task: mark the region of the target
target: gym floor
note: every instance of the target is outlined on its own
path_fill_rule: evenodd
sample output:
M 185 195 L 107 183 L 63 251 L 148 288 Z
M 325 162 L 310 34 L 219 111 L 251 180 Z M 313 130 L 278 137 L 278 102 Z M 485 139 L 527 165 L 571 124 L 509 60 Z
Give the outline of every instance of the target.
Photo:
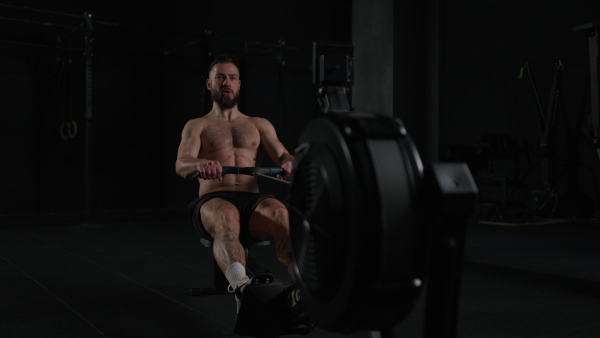
M 0 337 L 237 337 L 233 332 L 235 320 L 235 302 L 232 295 L 193 297 L 189 295 L 189 287 L 212 285 L 212 258 L 210 252 L 200 244 L 192 227 L 186 219 L 181 220 L 89 225 L 17 225 L 0 227 Z M 532 226 L 504 226 L 474 223 L 469 225 L 463 272 L 457 337 L 599 337 L 600 332 L 600 228 L 559 224 Z M 398 337 L 422 337 L 424 306 L 422 297 L 412 313 L 394 329 Z M 274 259 L 273 246 L 254 248 L 251 252 L 254 257 L 277 275 L 285 277 L 285 272 Z M 316 328 L 308 337 L 369 337 L 365 331 L 344 335 Z M 285 337 L 305 337 L 298 334 Z

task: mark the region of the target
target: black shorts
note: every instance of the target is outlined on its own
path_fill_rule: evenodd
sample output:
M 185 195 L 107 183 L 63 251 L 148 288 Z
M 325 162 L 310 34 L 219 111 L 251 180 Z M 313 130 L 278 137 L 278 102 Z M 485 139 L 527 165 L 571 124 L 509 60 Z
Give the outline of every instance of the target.
M 233 204 L 238 209 L 240 216 L 240 238 L 250 238 L 248 227 L 249 220 L 259 203 L 265 199 L 270 198 L 276 198 L 273 194 L 262 193 L 236 192 L 223 191 L 221 192 L 208 193 L 196 199 L 189 204 L 190 217 L 195 228 L 200 237 L 212 241 L 213 239 L 211 235 L 205 230 L 200 218 L 199 211 L 203 204 L 213 198 L 221 198 Z

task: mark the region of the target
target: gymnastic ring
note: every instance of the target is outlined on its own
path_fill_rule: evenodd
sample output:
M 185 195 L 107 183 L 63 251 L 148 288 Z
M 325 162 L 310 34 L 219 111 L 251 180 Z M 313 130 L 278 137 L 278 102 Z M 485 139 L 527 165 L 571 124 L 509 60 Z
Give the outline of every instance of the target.
M 73 139 L 76 137 L 77 133 L 77 124 L 75 120 L 70 120 L 72 121 L 66 121 L 61 124 L 60 133 L 62 139 L 65 140 Z

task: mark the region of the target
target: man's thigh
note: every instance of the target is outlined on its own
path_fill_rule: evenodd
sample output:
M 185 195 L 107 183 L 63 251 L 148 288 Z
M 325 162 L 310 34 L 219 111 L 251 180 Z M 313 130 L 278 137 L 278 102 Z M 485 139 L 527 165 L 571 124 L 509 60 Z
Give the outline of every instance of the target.
M 249 221 L 248 228 L 250 235 L 257 240 L 268 240 L 272 239 L 274 235 L 281 231 L 282 229 L 286 230 L 288 227 L 288 217 L 287 210 L 284 204 L 275 198 L 267 198 L 260 202 L 256 208 Z
M 233 235 L 237 238 L 239 237 L 240 229 L 240 217 L 239 212 L 235 206 L 232 203 L 221 198 L 212 198 L 203 204 L 200 210 L 200 219 L 206 231 L 214 238 L 216 236 L 225 232 L 233 232 Z

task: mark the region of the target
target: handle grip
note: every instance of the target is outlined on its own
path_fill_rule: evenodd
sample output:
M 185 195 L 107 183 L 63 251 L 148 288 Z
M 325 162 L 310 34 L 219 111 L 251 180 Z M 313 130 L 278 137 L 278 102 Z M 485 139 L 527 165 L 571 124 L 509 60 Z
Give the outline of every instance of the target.
M 238 174 L 245 175 L 256 176 L 260 174 L 264 175 L 275 176 L 283 173 L 284 172 L 283 168 L 277 167 L 245 167 L 227 166 L 223 166 L 222 169 L 222 175 L 231 174 Z M 198 177 L 201 177 L 199 172 L 195 175 Z

